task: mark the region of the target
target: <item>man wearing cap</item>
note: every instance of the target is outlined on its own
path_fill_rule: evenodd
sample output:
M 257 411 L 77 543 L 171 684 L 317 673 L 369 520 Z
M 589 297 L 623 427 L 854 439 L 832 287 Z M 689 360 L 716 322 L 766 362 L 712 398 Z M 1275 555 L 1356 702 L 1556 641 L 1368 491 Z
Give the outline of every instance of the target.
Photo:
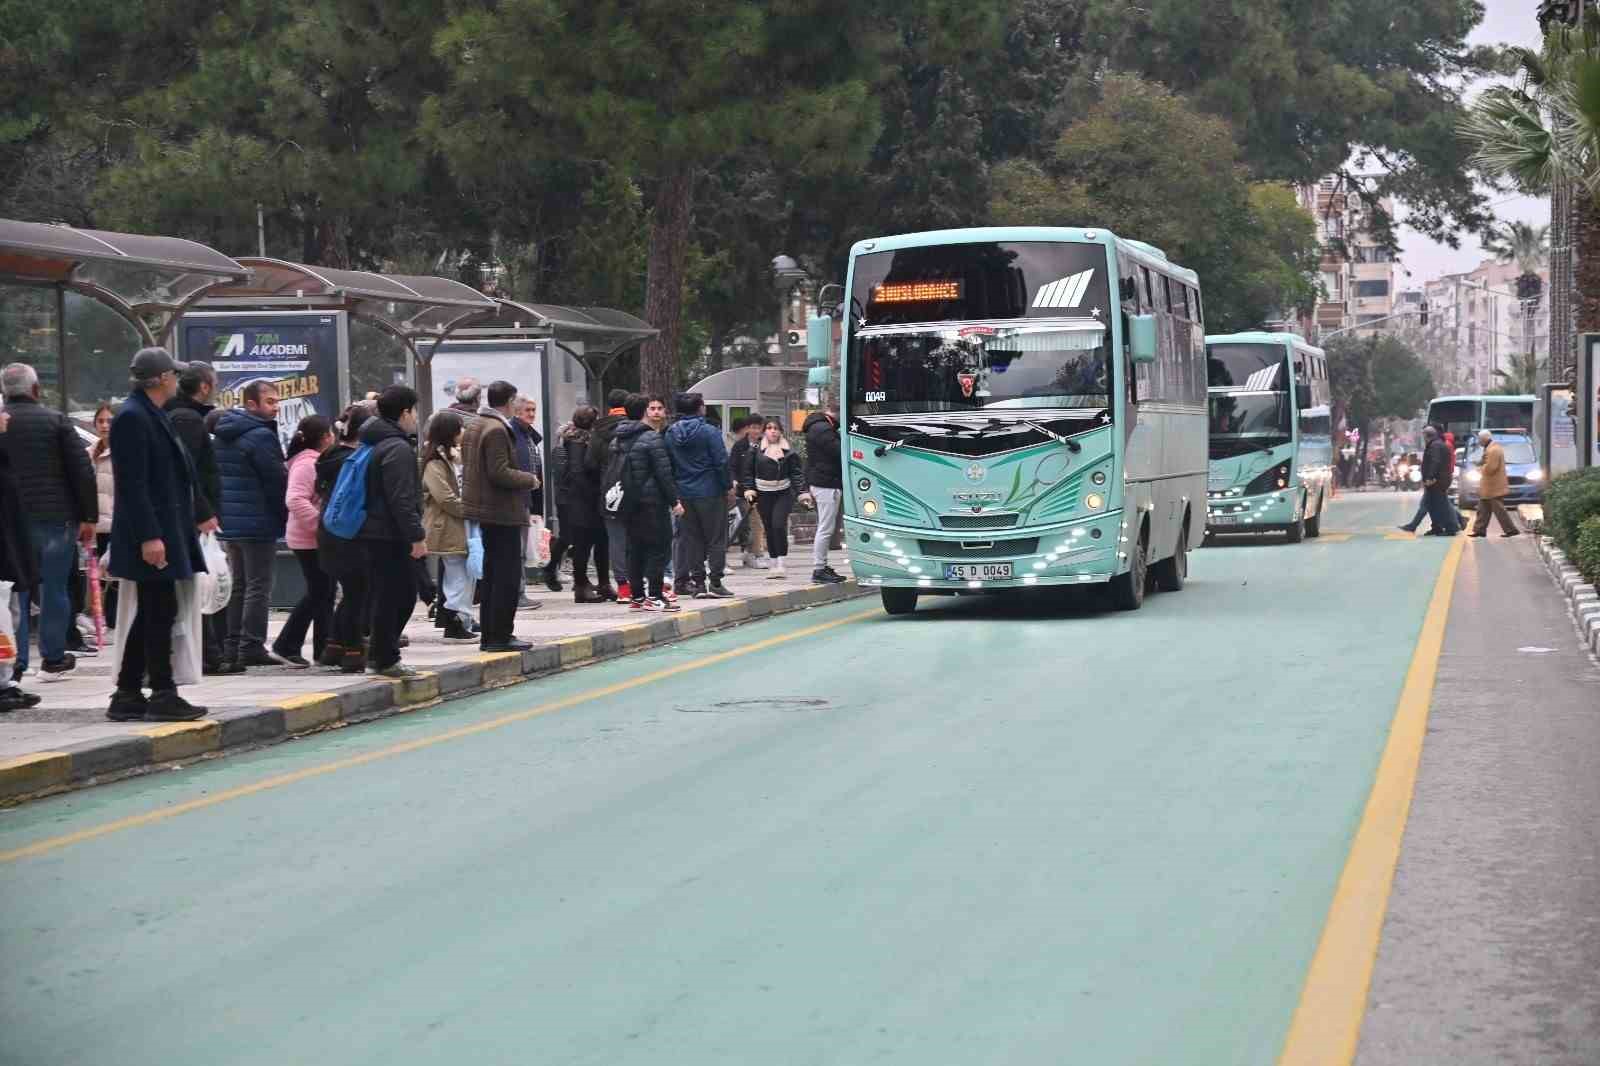
M 41 404 L 37 372 L 25 363 L 13 363 L 0 372 L 0 385 L 10 417 L 8 430 L 0 442 L 7 455 L 19 497 L 26 509 L 32 553 L 38 565 L 40 602 L 38 642 L 42 661 L 38 676 L 42 682 L 65 678 L 75 668 L 75 657 L 65 649 L 72 617 L 69 590 L 78 559 L 78 544 L 93 545 L 98 506 L 95 476 L 86 451 L 68 417 Z M 30 589 L 19 588 L 16 673 L 19 678 L 27 666 Z
M 215 517 L 196 522 L 196 470 L 163 408 L 177 392 L 178 375 L 188 368 L 160 348 L 144 348 L 136 354 L 130 368 L 132 391 L 111 423 L 111 443 L 114 478 L 114 495 L 109 574 L 137 584 L 137 609 L 122 654 L 116 689 L 106 716 L 112 720 L 181 721 L 201 718 L 207 709 L 192 705 L 178 694 L 173 675 L 173 629 L 177 616 L 177 583 L 206 570 L 198 535 L 218 528 Z M 143 695 L 147 679 L 150 697 Z

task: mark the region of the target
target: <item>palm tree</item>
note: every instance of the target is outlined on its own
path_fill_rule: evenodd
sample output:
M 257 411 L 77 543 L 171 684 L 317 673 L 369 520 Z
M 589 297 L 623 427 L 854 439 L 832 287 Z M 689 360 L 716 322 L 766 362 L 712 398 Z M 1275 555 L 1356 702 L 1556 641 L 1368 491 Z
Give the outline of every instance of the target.
M 1509 369 L 1496 368 L 1493 372 L 1500 382 L 1490 393 L 1502 395 L 1522 395 L 1533 394 L 1542 382 L 1544 365 L 1535 352 L 1515 353 L 1509 357 Z
M 1549 252 L 1549 225 L 1534 225 L 1519 221 L 1505 222 L 1483 240 L 1484 249 L 1502 262 L 1515 262 L 1524 275 L 1536 275 L 1547 264 Z

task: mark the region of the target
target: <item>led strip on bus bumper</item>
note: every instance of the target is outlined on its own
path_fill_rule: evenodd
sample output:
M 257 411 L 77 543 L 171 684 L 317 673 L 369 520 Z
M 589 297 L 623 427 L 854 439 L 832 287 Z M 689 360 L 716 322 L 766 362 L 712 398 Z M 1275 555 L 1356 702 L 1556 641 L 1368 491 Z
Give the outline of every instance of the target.
M 1079 584 L 1108 581 L 1115 574 L 1120 553 L 1127 548 L 1120 510 L 1037 534 L 1021 527 L 994 531 L 997 539 L 1039 538 L 1037 550 L 1032 554 L 969 560 L 921 555 L 918 540 L 934 540 L 957 546 L 964 539 L 938 535 L 932 530 L 878 527 L 847 517 L 845 521 L 846 541 L 852 572 L 863 586 L 912 587 L 935 590 L 972 590 Z M 952 580 L 943 577 L 946 563 L 1010 563 L 1014 569 L 1012 578 Z
M 1216 531 L 1246 531 L 1253 526 L 1288 526 L 1299 519 L 1301 491 L 1297 488 L 1272 491 L 1254 496 L 1227 495 L 1238 490 L 1226 490 L 1208 493 L 1207 513 L 1208 525 L 1216 518 L 1234 518 L 1236 522 L 1215 526 Z

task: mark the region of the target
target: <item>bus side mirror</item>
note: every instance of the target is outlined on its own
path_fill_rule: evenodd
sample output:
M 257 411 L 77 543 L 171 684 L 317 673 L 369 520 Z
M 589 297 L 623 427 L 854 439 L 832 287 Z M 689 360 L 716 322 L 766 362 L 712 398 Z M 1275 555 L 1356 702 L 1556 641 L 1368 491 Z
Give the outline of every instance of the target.
M 1155 315 L 1142 314 L 1130 317 L 1130 351 L 1134 363 L 1155 363 L 1157 356 L 1157 332 Z
M 829 367 L 833 336 L 834 319 L 826 316 L 817 316 L 809 319 L 807 324 L 806 341 L 808 363 L 813 366 Z

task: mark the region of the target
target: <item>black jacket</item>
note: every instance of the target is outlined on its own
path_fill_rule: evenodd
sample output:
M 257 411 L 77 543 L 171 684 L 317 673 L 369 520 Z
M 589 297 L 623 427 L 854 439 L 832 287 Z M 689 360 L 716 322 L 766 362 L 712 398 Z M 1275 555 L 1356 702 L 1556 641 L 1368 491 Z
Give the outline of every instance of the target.
M 625 416 L 609 414 L 598 418 L 590 433 L 590 439 L 587 463 L 591 475 L 598 484 L 608 460 L 610 443 L 617 428 L 622 422 L 626 421 Z
M 1430 481 L 1438 481 L 1431 488 L 1445 493 L 1451 487 L 1453 468 L 1453 457 L 1448 446 L 1440 439 L 1436 437 L 1425 449 L 1422 461 L 1422 476 L 1425 484 Z
M 375 448 L 368 470 L 365 522 L 357 536 L 358 540 L 414 543 L 426 539 L 420 518 L 420 479 L 417 457 L 404 431 L 394 421 L 378 416 L 367 420 L 360 432 L 361 443 Z
M 196 477 L 191 458 L 177 436 L 166 413 L 154 405 L 143 391 L 134 391 L 122 405 L 112 422 L 110 437 L 114 478 L 113 524 L 110 542 L 110 575 L 135 581 L 182 581 L 206 570 L 196 527 Z M 142 561 L 141 545 L 154 538 L 164 541 L 167 566 L 159 571 Z
M 731 483 L 742 490 L 750 476 L 749 466 L 755 449 L 744 435 L 740 434 L 730 449 L 728 467 Z
M 218 515 L 221 502 L 221 479 L 213 443 L 204 421 L 215 409 L 213 405 L 200 403 L 189 397 L 179 395 L 168 402 L 165 408 L 175 432 L 188 451 L 195 468 L 199 490 L 196 501 L 197 519 L 202 522 Z
M 561 441 L 560 453 L 563 458 L 557 485 L 559 510 L 563 526 L 569 523 L 576 528 L 593 528 L 601 526 L 599 473 L 590 471 L 587 460 L 592 433 L 588 431 L 573 428 L 567 430 Z M 563 536 L 567 536 L 569 531 L 563 528 Z
M 667 510 L 678 501 L 678 491 L 669 454 L 663 436 L 642 422 L 624 421 L 617 428 L 615 437 L 626 452 L 627 470 L 624 483 L 631 487 L 633 497 L 631 504 L 625 496 L 624 506 L 633 513 Z
M 791 450 L 786 450 L 782 460 L 775 460 L 767 456 L 760 446 L 749 449 L 750 460 L 745 464 L 747 477 L 740 484 L 740 492 L 756 490 L 756 480 L 777 481 L 787 478 L 790 483 L 790 490 L 798 494 L 807 492 L 805 473 L 799 456 Z
M 806 442 L 805 477 L 811 488 L 842 489 L 842 467 L 841 440 L 836 422 L 824 412 L 818 411 L 808 416 L 803 425 Z
M 68 417 L 27 397 L 11 397 L 4 407 L 10 418 L 8 431 L 0 436 L 0 449 L 8 453 L 12 475 L 30 521 L 68 523 L 97 522 L 99 517 L 95 475 L 84 444 Z
M 31 591 L 37 586 L 39 578 L 36 557 L 31 544 L 26 514 L 4 451 L 0 449 L 0 581 L 12 582 L 22 590 Z

